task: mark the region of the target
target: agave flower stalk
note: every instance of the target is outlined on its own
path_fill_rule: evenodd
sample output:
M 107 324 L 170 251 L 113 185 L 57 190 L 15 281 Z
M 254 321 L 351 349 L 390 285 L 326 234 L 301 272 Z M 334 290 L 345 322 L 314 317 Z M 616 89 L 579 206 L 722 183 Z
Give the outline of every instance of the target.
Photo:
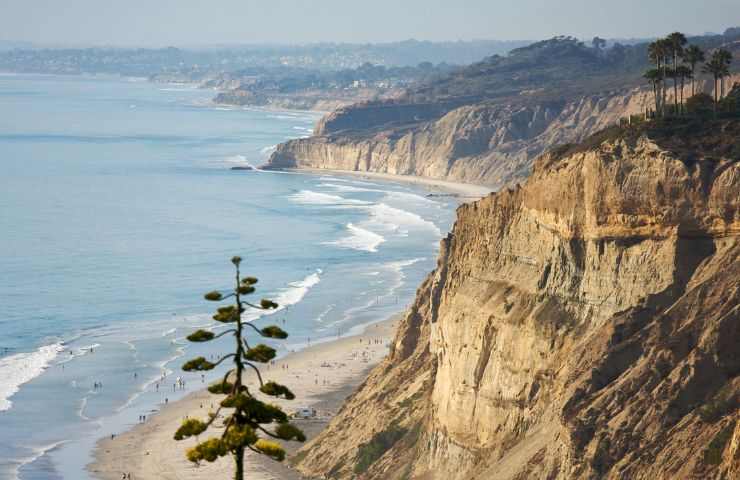
M 236 255 L 231 261 L 235 268 L 235 287 L 225 293 L 217 290 L 206 293 L 204 297 L 207 301 L 220 302 L 232 299 L 234 303 L 219 307 L 212 318 L 218 322 L 233 326 L 217 335 L 207 330 L 197 330 L 187 337 L 189 341 L 199 343 L 211 341 L 226 335 L 234 335 L 234 350 L 212 362 L 201 356 L 187 361 L 182 368 L 186 371 L 205 371 L 212 370 L 225 361 L 232 360 L 234 366 L 225 373 L 222 379 L 208 387 L 209 392 L 216 395 L 226 395 L 215 412 L 209 413 L 209 418 L 204 420 L 192 419 L 185 420 L 174 435 L 175 441 L 201 435 L 221 416 L 222 409 L 227 412 L 223 421 L 224 429 L 220 437 L 213 437 L 201 442 L 187 451 L 187 458 L 194 463 L 211 462 L 227 455 L 232 455 L 235 463 L 235 480 L 244 480 L 244 459 L 247 449 L 281 462 L 285 457 L 285 451 L 280 444 L 271 439 L 305 442 L 305 433 L 289 422 L 288 417 L 280 407 L 262 401 L 255 396 L 244 383 L 245 370 L 249 369 L 255 373 L 262 393 L 269 396 L 291 400 L 296 397 L 287 387 L 272 381 L 265 382 L 257 364 L 270 362 L 276 355 L 276 350 L 265 344 L 249 345 L 246 332 L 256 333 L 261 338 L 284 339 L 289 335 L 277 325 L 271 325 L 260 329 L 251 323 L 242 320 L 242 315 L 247 308 L 259 310 L 275 310 L 279 304 L 264 298 L 257 304 L 243 299 L 255 293 L 258 280 L 254 277 L 241 277 L 240 266 L 242 259 Z

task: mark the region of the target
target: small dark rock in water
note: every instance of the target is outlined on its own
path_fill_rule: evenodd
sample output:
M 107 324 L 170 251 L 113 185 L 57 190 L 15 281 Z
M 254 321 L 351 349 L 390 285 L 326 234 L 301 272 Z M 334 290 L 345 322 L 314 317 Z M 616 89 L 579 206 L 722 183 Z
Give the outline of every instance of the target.
M 254 170 L 254 167 L 250 166 L 251 165 L 248 165 L 244 166 L 235 166 L 231 167 L 231 170 Z

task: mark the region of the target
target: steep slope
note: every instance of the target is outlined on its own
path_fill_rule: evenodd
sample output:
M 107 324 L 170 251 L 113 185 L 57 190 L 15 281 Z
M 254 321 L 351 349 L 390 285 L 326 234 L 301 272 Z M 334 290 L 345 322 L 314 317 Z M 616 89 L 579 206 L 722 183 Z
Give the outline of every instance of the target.
M 320 168 L 412 175 L 485 185 L 496 188 L 522 181 L 529 173 L 534 159 L 551 147 L 564 143 L 578 143 L 594 133 L 631 115 L 640 115 L 653 106 L 652 93 L 643 88 L 635 88 L 578 97 L 568 101 L 533 101 L 525 103 L 487 102 L 456 107 L 436 120 L 422 121 L 427 117 L 436 115 L 439 105 L 370 106 L 362 105 L 347 107 L 331 114 L 319 123 L 315 136 L 289 141 L 278 146 L 269 163 L 270 168 Z M 711 81 L 699 81 L 696 90 L 711 92 Z M 338 126 L 343 122 L 357 122 L 354 130 L 348 131 Z M 339 129 L 336 133 L 324 133 L 328 123 Z M 727 83 L 740 82 L 740 75 L 733 75 Z M 406 123 L 409 117 L 420 119 L 415 124 Z M 384 119 L 379 129 L 373 122 Z M 690 87 L 686 86 L 685 94 L 690 96 Z
M 312 137 L 290 141 L 280 145 L 270 159 L 268 168 L 324 168 L 412 175 L 480 184 L 496 188 L 522 180 L 528 175 L 534 159 L 549 148 L 560 143 L 581 141 L 598 130 L 632 115 L 642 115 L 652 104 L 652 93 L 646 88 L 642 73 L 647 66 L 646 44 L 613 48 L 605 51 L 587 47 L 574 39 L 560 37 L 515 50 L 507 57 L 494 56 L 446 77 L 411 88 L 403 95 L 392 100 L 368 102 L 341 108 L 322 119 Z M 727 43 L 735 36 L 701 37 L 691 39 L 708 47 Z M 698 83 L 698 91 L 711 91 L 712 82 L 702 78 Z M 726 82 L 740 81 L 740 74 Z M 684 93 L 690 95 L 691 86 L 686 85 Z
M 636 479 L 735 478 L 740 474 L 740 242 L 740 121 L 730 120 L 708 124 L 690 140 L 684 132 L 627 130 L 603 142 L 541 157 L 524 185 L 460 207 L 454 231 L 443 242 L 437 268 L 419 289 L 416 301 L 401 326 L 389 356 L 348 401 L 326 431 L 304 448 L 297 466 L 303 473 L 320 478 L 485 480 L 500 479 L 632 478 Z
M 519 105 L 484 103 L 458 107 L 436 120 L 404 128 L 392 128 L 365 133 L 321 135 L 280 144 L 268 163 L 272 168 L 323 168 L 420 176 L 485 185 L 496 188 L 524 179 L 529 173 L 532 159 L 553 145 L 578 141 L 625 116 L 644 112 L 650 100 L 646 91 L 635 90 L 606 97 L 593 95 L 570 102 L 552 102 L 530 105 Z M 418 114 L 423 117 L 426 113 L 415 105 L 408 108 L 408 115 Z M 393 108 L 392 113 L 398 113 L 401 109 Z

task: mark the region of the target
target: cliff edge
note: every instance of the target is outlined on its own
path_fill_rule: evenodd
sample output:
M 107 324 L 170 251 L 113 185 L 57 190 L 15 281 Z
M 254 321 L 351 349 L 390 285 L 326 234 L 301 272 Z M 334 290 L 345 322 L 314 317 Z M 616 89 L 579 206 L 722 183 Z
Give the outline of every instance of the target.
M 303 168 L 363 171 L 416 176 L 481 185 L 497 189 L 520 182 L 530 173 L 534 159 L 557 144 L 581 141 L 604 128 L 634 116 L 642 116 L 654 103 L 653 94 L 642 76 L 648 65 L 647 44 L 614 47 L 603 51 L 568 37 L 558 37 L 513 50 L 507 57 L 493 56 L 445 76 L 413 86 L 393 99 L 363 102 L 341 108 L 324 117 L 318 124 L 312 137 L 292 140 L 279 145 L 269 160 L 267 168 Z M 698 92 L 712 92 L 714 85 L 711 79 L 704 77 L 684 86 L 683 95 L 687 99 L 694 89 Z M 730 35 L 720 38 L 696 38 L 707 46 L 726 46 L 737 37 Z M 727 86 L 740 81 L 740 73 L 726 79 Z M 669 104 L 674 89 L 669 89 Z
M 395 339 L 388 358 L 377 367 L 322 434 L 307 445 L 296 458 L 297 468 L 310 477 L 326 478 L 460 480 L 610 478 L 616 479 L 737 478 L 740 473 L 740 242 L 740 121 L 707 122 L 700 132 L 631 129 L 613 132 L 589 143 L 540 157 L 525 184 L 460 207 L 453 232 L 443 241 L 438 266 L 424 282 Z

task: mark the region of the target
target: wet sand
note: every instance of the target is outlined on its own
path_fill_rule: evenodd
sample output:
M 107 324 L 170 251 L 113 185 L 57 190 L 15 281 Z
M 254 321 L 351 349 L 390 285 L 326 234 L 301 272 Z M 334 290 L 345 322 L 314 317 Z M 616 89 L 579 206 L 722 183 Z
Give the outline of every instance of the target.
M 263 378 L 285 384 L 295 393 L 296 399 L 291 401 L 268 399 L 290 413 L 304 406 L 317 410 L 316 418 L 294 421 L 306 434 L 309 439 L 318 434 L 336 413 L 345 399 L 365 378 L 369 370 L 385 356 L 400 316 L 395 316 L 389 320 L 368 326 L 362 334 L 315 345 L 277 360 L 274 366 L 262 367 Z M 213 395 L 203 389 L 175 402 L 160 406 L 161 410 L 130 430 L 111 439 L 107 438 L 98 442 L 94 455 L 95 461 L 87 466 L 93 477 L 103 480 L 120 480 L 123 472 L 130 473 L 134 480 L 211 480 L 232 478 L 234 465 L 230 456 L 213 463 L 193 464 L 185 458 L 185 451 L 196 443 L 195 438 L 178 442 L 173 439 L 173 435 L 185 417 L 206 418 L 208 411 L 223 397 Z M 301 476 L 286 466 L 288 462 L 281 464 L 250 452 L 247 456 L 245 477 L 251 480 L 301 480 Z M 303 444 L 282 442 L 290 456 Z M 205 434 L 201 435 L 201 440 L 220 434 L 222 430 L 213 427 Z M 256 386 L 254 375 L 249 375 L 247 385 Z
M 288 171 L 300 173 L 323 174 L 335 176 L 345 176 L 359 179 L 404 183 L 424 188 L 429 191 L 429 196 L 452 196 L 461 200 L 466 203 L 474 201 L 486 196 L 494 191 L 491 187 L 435 179 L 410 175 L 401 175 L 375 172 L 340 170 L 308 168 L 299 168 L 297 169 L 284 169 Z

